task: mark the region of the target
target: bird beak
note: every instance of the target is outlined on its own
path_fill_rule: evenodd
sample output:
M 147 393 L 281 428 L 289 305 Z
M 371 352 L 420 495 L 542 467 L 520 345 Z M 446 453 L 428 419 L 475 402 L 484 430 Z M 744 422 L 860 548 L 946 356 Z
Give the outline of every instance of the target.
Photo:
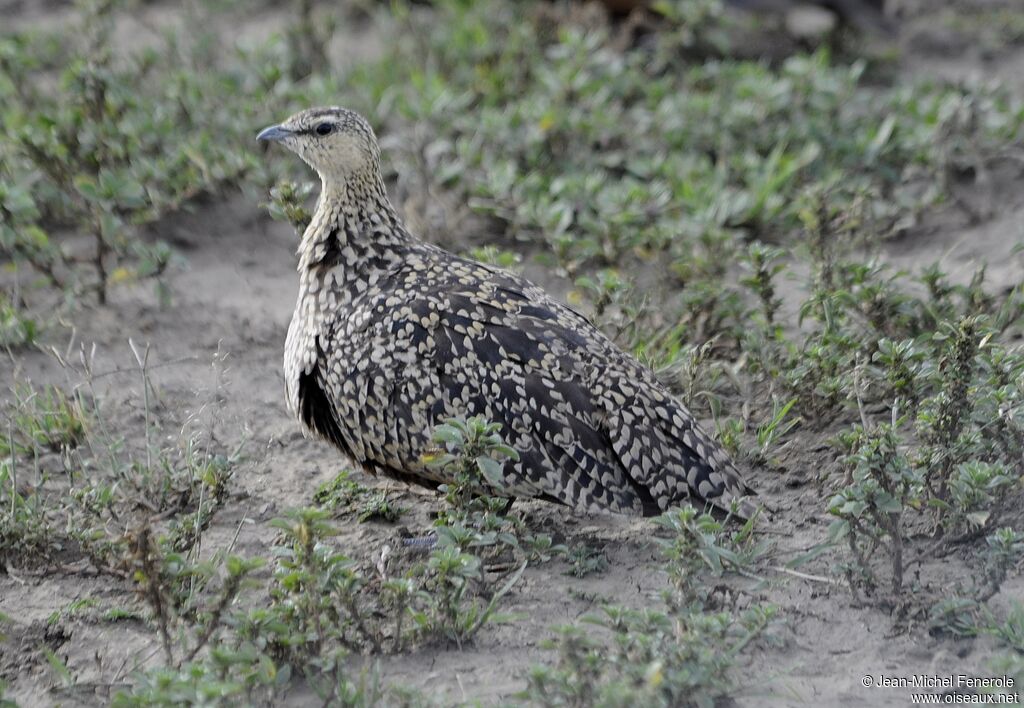
M 259 141 L 272 141 L 279 142 L 293 135 L 294 132 L 279 125 L 274 125 L 266 128 L 259 132 L 256 139 Z

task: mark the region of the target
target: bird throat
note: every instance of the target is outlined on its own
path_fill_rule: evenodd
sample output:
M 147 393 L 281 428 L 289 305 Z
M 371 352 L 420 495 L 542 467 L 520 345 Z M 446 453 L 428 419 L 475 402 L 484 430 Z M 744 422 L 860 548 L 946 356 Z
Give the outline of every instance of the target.
M 378 180 L 354 180 L 340 186 L 324 184 L 312 219 L 304 233 L 298 250 L 300 274 L 339 268 L 356 277 L 361 269 L 392 260 L 393 256 L 412 240 L 390 202 L 382 183 Z

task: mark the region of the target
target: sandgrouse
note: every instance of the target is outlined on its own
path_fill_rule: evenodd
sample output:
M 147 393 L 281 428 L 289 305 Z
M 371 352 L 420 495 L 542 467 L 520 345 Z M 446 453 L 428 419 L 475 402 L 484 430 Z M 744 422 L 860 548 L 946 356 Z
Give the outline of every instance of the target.
M 481 415 L 501 425 L 504 440 L 518 451 L 520 459 L 505 461 L 501 488 L 487 491 L 500 496 L 542 498 L 583 511 L 606 510 L 651 516 L 688 500 L 727 509 L 749 491 L 721 447 L 700 429 L 686 407 L 658 382 L 652 372 L 618 348 L 585 318 L 520 276 L 452 254 L 409 234 L 388 198 L 381 174 L 378 142 L 368 122 L 350 109 L 330 107 L 305 110 L 259 133 L 258 140 L 278 142 L 296 153 L 318 172 L 322 186 L 315 212 L 298 248 L 299 296 L 286 339 L 284 367 L 288 405 L 306 431 L 328 440 L 367 472 L 432 487 L 445 483 L 443 473 L 425 463 L 435 425 L 451 417 Z

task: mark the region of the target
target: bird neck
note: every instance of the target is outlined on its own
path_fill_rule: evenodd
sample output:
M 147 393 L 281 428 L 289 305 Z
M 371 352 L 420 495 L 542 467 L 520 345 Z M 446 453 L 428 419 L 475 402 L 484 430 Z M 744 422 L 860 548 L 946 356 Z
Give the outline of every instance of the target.
M 378 176 L 374 179 L 349 179 L 339 185 L 324 181 L 313 217 L 303 236 L 298 250 L 300 271 L 340 265 L 356 266 L 359 262 L 382 258 L 399 249 L 413 238 L 406 230 L 388 198 L 382 179 Z

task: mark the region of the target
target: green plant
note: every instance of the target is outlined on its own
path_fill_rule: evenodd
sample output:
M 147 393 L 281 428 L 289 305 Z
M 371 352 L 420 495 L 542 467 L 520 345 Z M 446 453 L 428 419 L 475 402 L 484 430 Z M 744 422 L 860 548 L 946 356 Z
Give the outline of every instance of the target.
M 500 424 L 487 422 L 482 416 L 475 416 L 468 419 L 451 419 L 433 429 L 433 438 L 436 443 L 446 446 L 447 450 L 431 453 L 428 463 L 435 468 L 447 470 L 453 480 L 440 488 L 456 519 L 462 513 L 480 510 L 489 503 L 486 499 L 480 500 L 478 496 L 489 489 L 500 493 L 503 488 L 503 473 L 504 459 L 518 460 L 516 451 L 504 444 L 499 434 Z
M 481 559 L 462 549 L 458 536 L 465 538 L 466 529 L 457 527 L 439 527 L 438 546 L 430 555 L 425 568 L 425 580 L 419 594 L 424 604 L 411 612 L 411 617 L 420 632 L 428 636 L 439 636 L 455 642 L 459 648 L 472 639 L 486 623 L 508 621 L 511 617 L 496 612 L 499 603 L 518 581 L 526 567 L 526 563 L 521 564 L 488 599 L 473 597 L 472 589 L 475 585 L 481 587 L 485 585 L 485 572 Z
M 921 450 L 921 462 L 928 470 L 926 481 L 933 495 L 940 500 L 946 500 L 950 477 L 955 466 L 966 458 L 968 440 L 961 437 L 970 419 L 973 406 L 969 394 L 969 388 L 976 370 L 975 356 L 987 337 L 982 330 L 984 320 L 978 316 L 962 318 L 958 323 L 943 323 L 943 330 L 934 338 L 940 342 L 948 342 L 948 349 L 938 360 L 937 374 L 942 382 L 939 391 L 921 403 L 917 423 L 924 445 Z
M 81 400 L 69 397 L 56 387 L 48 386 L 39 391 L 28 385 L 14 390 L 17 401 L 8 408 L 5 434 L 0 439 L 0 456 L 9 457 L 14 455 L 29 457 L 44 452 L 67 452 L 77 446 L 85 437 L 88 423 L 88 416 Z
M 54 54 L 41 61 L 24 61 L 20 37 L 4 38 L 0 59 L 6 78 L 0 85 L 7 129 L 0 151 L 0 249 L 17 264 L 28 265 L 53 285 L 74 294 L 94 292 L 101 303 L 106 301 L 111 284 L 161 275 L 172 261 L 168 245 L 143 238 L 140 229 L 197 196 L 236 182 L 249 170 L 250 160 L 228 137 L 236 134 L 239 115 L 247 115 L 236 79 L 226 72 L 192 72 L 190 66 L 199 56 L 182 57 L 181 50 L 189 44 L 172 42 L 161 51 L 117 52 L 111 34 L 120 4 L 117 0 L 88 0 L 80 3 L 81 25 L 64 44 L 40 44 Z M 90 254 L 70 250 L 55 232 L 54 225 L 86 234 L 93 240 Z M 54 83 L 46 74 L 61 65 L 56 91 L 42 88 Z
M 606 606 L 603 616 L 586 617 L 587 632 L 581 627 L 562 627 L 556 640 L 548 643 L 548 647 L 558 652 L 554 665 L 534 667 L 527 677 L 527 688 L 520 696 L 539 706 L 627 706 L 640 704 L 652 706 L 711 706 L 734 688 L 728 673 L 737 654 L 760 633 L 771 617 L 770 613 L 750 611 L 737 619 L 726 613 L 702 614 L 681 618 L 653 610 L 628 610 Z M 607 638 L 602 641 L 593 635 L 599 631 Z
M 591 574 L 599 574 L 605 572 L 608 568 L 608 560 L 604 553 L 585 545 L 580 545 L 568 553 L 568 560 L 570 564 L 569 574 L 577 578 L 583 578 Z
M 374 495 L 370 496 L 359 510 L 357 518 L 361 523 L 370 520 L 378 520 L 390 523 L 397 521 L 405 509 L 392 504 L 388 498 L 387 491 L 382 491 Z
M 210 561 L 192 561 L 182 554 L 165 550 L 148 527 L 144 526 L 128 534 L 127 544 L 130 554 L 128 564 L 139 595 L 148 605 L 160 637 L 165 660 L 169 665 L 180 666 L 195 659 L 222 627 L 227 613 L 249 575 L 262 565 L 262 559 L 249 560 L 217 553 Z
M 778 401 L 773 401 L 773 408 L 771 418 L 758 426 L 755 435 L 757 446 L 754 456 L 755 461 L 761 463 L 770 463 L 772 451 L 779 446 L 780 439 L 789 433 L 802 422 L 800 417 L 787 419 L 793 407 L 799 399 L 794 398 L 782 404 Z
M 1013 473 L 1002 463 L 988 463 L 974 460 L 959 464 L 951 475 L 948 485 L 950 502 L 944 509 L 950 512 L 944 522 L 949 526 L 957 525 L 964 518 L 970 526 L 977 528 L 985 527 L 991 519 L 992 510 L 1003 495 L 1009 493 L 1014 483 Z
M 873 355 L 873 361 L 883 367 L 885 378 L 895 398 L 893 408 L 898 411 L 915 412 L 919 403 L 918 397 L 922 386 L 923 365 L 926 353 L 910 339 L 895 341 L 885 338 L 878 341 L 878 350 Z
M 843 435 L 840 442 L 847 451 L 843 459 L 849 483 L 829 501 L 828 512 L 837 517 L 828 533 L 833 541 L 846 540 L 856 563 L 855 569 L 861 574 L 860 578 L 853 574 L 854 568 L 848 569 L 848 577 L 852 587 L 860 579 L 872 586 L 877 583 L 871 560 L 876 549 L 883 546 L 887 549 L 891 565 L 891 592 L 896 596 L 902 591 L 904 565 L 903 552 L 905 541 L 904 518 L 907 507 L 921 506 L 925 479 L 898 450 L 899 435 L 893 425 L 882 425 L 870 430 L 857 427 Z
M 739 281 L 748 288 L 758 297 L 761 307 L 761 313 L 767 326 L 774 327 L 776 323 L 776 315 L 781 304 L 781 300 L 777 297 L 773 278 L 785 269 L 785 263 L 781 261 L 784 254 L 782 250 L 756 242 L 749 245 L 747 249 L 743 254 L 743 264 L 750 274 Z
M 710 604 L 710 598 L 701 580 L 702 571 L 708 570 L 717 577 L 728 571 L 744 571 L 767 550 L 763 542 L 757 542 L 753 534 L 755 518 L 748 519 L 740 528 L 727 532 L 723 523 L 707 513 L 699 514 L 693 507 L 685 507 L 655 518 L 653 523 L 669 532 L 669 537 L 656 539 L 661 548 L 672 587 L 672 594 L 665 596 L 670 607 L 702 610 Z
M 979 595 L 980 599 L 984 601 L 995 595 L 999 591 L 1009 572 L 1024 555 L 1024 533 L 1009 527 L 1004 527 L 989 535 L 986 539 L 986 547 L 984 555 L 984 565 L 983 584 L 978 585 L 981 589 Z
M 967 588 L 957 588 L 952 597 L 946 598 L 929 608 L 929 629 L 934 634 L 950 634 L 956 636 L 976 636 L 982 634 L 992 634 L 1020 653 L 1024 615 L 1019 604 L 1015 603 L 1004 619 L 1000 620 L 985 603 L 999 592 L 1008 575 L 1009 570 L 1024 556 L 1024 535 L 1008 527 L 1004 527 L 989 535 L 986 540 L 980 577 Z
M 337 532 L 327 521 L 326 512 L 310 509 L 300 509 L 292 512 L 288 517 L 274 520 L 271 525 L 284 531 L 284 544 L 278 546 L 275 554 L 278 559 L 272 596 L 281 609 L 281 619 L 290 626 L 291 637 L 286 649 L 300 664 L 334 647 L 358 648 L 363 641 L 379 652 L 381 639 L 366 623 L 359 593 L 365 581 L 352 560 L 335 552 L 323 540 Z
M 558 653 L 553 664 L 533 667 L 527 676 L 527 687 L 519 696 L 540 706 L 623 706 L 639 704 L 657 706 L 710 706 L 734 689 L 729 673 L 739 653 L 771 623 L 775 609 L 757 605 L 737 614 L 716 606 L 716 595 L 701 580 L 701 570 L 710 570 L 717 576 L 731 569 L 742 570 L 765 549 L 752 541 L 752 523 L 728 535 L 719 522 L 688 507 L 657 518 L 656 523 L 670 534 L 660 540 L 672 586 L 663 595 L 665 610 L 650 608 L 641 610 L 605 605 L 599 615 L 587 615 L 581 624 L 559 628 L 555 639 L 545 645 Z
M 0 293 L 0 347 L 24 347 L 34 343 L 38 334 L 39 326 L 36 320 L 18 307 L 2 293 Z
M 1005 619 L 991 628 L 991 632 L 1010 648 L 1019 654 L 1024 655 L 1024 605 L 1016 601 L 1012 606 Z
M 293 227 L 298 235 L 302 235 L 312 218 L 312 214 L 306 206 L 315 186 L 313 182 L 307 182 L 300 184 L 287 180 L 281 180 L 270 191 L 270 201 L 263 204 L 270 216 L 276 220 L 288 222 Z
M 363 522 L 374 519 L 392 523 L 400 517 L 404 509 L 394 505 L 389 500 L 386 490 L 375 492 L 350 478 L 348 471 L 342 471 L 333 479 L 320 485 L 314 495 L 314 502 L 325 509 L 344 511 L 354 510 L 358 521 Z
M 314 494 L 313 500 L 317 504 L 332 510 L 341 506 L 347 506 L 367 495 L 369 491 L 365 486 L 351 479 L 349 470 L 342 470 L 332 479 L 319 485 Z
M 17 703 L 5 697 L 5 695 L 8 685 L 6 681 L 0 680 L 0 708 L 18 708 Z
M 137 708 L 163 706 L 212 704 L 230 706 L 245 706 L 247 695 L 246 686 L 241 682 L 224 678 L 218 667 L 201 663 L 188 663 L 178 668 L 159 668 L 136 676 L 136 683 L 130 691 L 121 690 L 114 695 L 110 705 L 120 708 Z
M 51 614 L 47 619 L 47 623 L 51 625 L 56 624 L 63 619 L 67 619 L 90 609 L 94 608 L 98 604 L 98 600 L 94 598 L 83 598 L 83 599 L 71 602 L 64 608 Z
M 12 459 L 0 461 L 0 560 L 5 564 L 20 564 L 26 561 L 37 563 L 50 557 L 52 541 L 57 532 L 47 518 L 45 504 L 38 494 L 19 491 L 15 465 Z

